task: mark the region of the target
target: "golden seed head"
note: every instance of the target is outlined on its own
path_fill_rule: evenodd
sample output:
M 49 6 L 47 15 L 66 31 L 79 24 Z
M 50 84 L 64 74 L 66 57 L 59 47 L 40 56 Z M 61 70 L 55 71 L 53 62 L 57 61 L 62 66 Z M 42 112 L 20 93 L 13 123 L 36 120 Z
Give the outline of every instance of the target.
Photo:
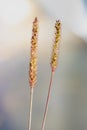
M 59 44 L 61 33 L 61 24 L 59 20 L 57 22 L 56 20 L 55 27 L 56 30 L 55 35 L 55 39 L 52 52 L 51 63 L 52 71 L 55 71 L 56 68 L 58 63 L 57 64 L 58 60 L 58 56 Z
M 31 42 L 31 46 L 30 59 L 30 66 L 29 75 L 29 79 L 30 87 L 34 87 L 36 83 L 37 79 L 37 47 L 38 33 L 38 21 L 36 17 L 33 23 L 32 35 Z

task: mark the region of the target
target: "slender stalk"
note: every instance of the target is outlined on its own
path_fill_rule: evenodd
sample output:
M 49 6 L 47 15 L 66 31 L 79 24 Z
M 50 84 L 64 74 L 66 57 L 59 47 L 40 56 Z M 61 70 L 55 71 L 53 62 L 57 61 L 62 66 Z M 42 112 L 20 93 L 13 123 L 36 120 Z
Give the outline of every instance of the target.
M 41 130 L 44 130 L 45 125 L 46 121 L 46 118 L 48 109 L 48 105 L 50 97 L 51 90 L 52 86 L 52 83 L 53 75 L 57 67 L 58 57 L 58 56 L 59 42 L 61 34 L 60 35 L 61 29 L 61 23 L 58 19 L 58 21 L 56 21 L 55 26 L 56 31 L 55 32 L 55 38 L 53 48 L 51 60 L 51 67 L 52 71 L 51 69 L 51 75 L 49 87 L 48 92 L 46 103 L 44 115 L 42 125 Z
M 44 114 L 42 125 L 41 130 L 44 130 L 45 125 L 46 121 L 47 114 L 49 101 L 50 97 L 51 90 L 52 86 L 52 83 L 54 71 L 51 71 L 50 83 L 49 86 L 47 98 L 46 103 Z
M 29 115 L 29 119 L 28 130 L 31 130 L 31 126 L 32 116 L 32 109 L 33 97 L 33 87 L 31 87 L 30 90 L 30 104 Z
M 37 17 L 34 19 L 32 31 L 31 46 L 30 57 L 29 72 L 29 77 L 30 91 L 30 106 L 29 115 L 28 130 L 31 130 L 31 126 L 32 116 L 32 110 L 33 96 L 33 90 L 36 84 L 37 80 L 37 47 L 38 33 L 38 21 Z

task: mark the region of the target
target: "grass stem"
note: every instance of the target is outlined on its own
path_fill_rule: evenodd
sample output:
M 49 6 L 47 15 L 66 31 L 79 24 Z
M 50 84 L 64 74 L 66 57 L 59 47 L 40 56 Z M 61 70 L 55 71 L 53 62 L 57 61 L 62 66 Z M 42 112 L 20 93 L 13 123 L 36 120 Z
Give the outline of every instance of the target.
M 50 83 L 49 86 L 47 98 L 46 103 L 44 114 L 42 125 L 41 130 L 44 130 L 45 125 L 46 121 L 47 114 L 49 101 L 50 97 L 51 90 L 52 86 L 52 83 L 54 71 L 51 71 Z
M 31 130 L 31 126 L 32 116 L 32 109 L 33 97 L 33 87 L 31 87 L 30 90 L 30 104 L 29 115 L 29 119 L 28 130 Z

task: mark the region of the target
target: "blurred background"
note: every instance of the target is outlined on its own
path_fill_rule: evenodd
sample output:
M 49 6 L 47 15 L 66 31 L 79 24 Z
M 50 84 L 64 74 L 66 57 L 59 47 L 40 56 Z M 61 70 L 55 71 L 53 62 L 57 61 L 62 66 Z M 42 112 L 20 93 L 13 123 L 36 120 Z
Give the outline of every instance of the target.
M 58 67 L 55 73 L 53 80 L 53 86 L 51 94 L 51 100 L 50 98 L 49 108 L 45 130 L 87 130 L 87 0 L 4 0 L 0 0 L 0 130 L 27 130 L 29 106 L 29 99 L 30 93 L 28 79 L 30 44 L 32 32 L 32 22 L 37 15 L 39 21 L 38 56 L 39 60 L 38 61 L 38 76 L 37 85 L 34 91 L 33 111 L 32 120 L 33 120 L 32 125 L 32 129 L 41 130 L 41 125 L 45 104 L 49 82 L 51 69 L 50 66 L 50 60 L 52 47 L 54 39 L 54 34 L 55 30 L 54 28 L 55 20 L 60 19 L 62 23 L 62 36 L 61 40 L 59 60 Z

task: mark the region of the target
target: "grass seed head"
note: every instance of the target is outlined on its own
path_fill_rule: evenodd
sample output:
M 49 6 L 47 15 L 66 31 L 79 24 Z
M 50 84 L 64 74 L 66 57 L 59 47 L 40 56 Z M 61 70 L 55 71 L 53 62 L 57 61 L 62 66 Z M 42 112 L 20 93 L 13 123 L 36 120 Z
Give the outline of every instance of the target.
M 56 21 L 55 26 L 56 31 L 55 34 L 55 39 L 52 52 L 51 63 L 52 71 L 55 71 L 56 68 L 58 63 L 58 56 L 59 44 L 61 33 L 61 23 L 58 19 L 58 21 Z
M 32 35 L 31 42 L 31 46 L 30 59 L 30 64 L 29 75 L 29 79 L 30 87 L 34 87 L 36 83 L 37 79 L 37 48 L 38 34 L 38 20 L 36 17 L 33 23 Z

